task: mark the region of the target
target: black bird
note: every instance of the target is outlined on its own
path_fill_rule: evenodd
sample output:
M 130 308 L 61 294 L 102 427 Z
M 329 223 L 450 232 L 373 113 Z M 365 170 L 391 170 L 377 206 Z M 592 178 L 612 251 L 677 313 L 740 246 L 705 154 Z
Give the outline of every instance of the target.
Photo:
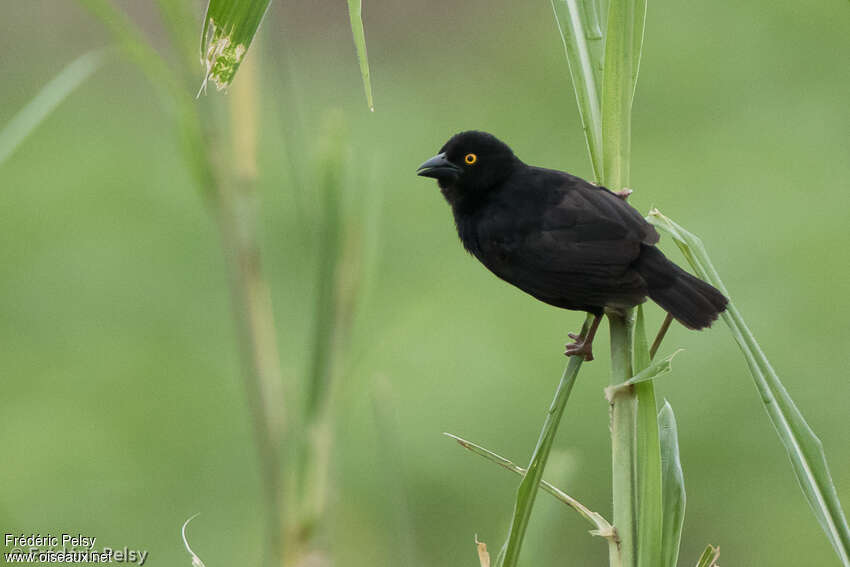
M 620 313 L 650 298 L 686 327 L 697 330 L 708 327 L 726 307 L 728 301 L 718 290 L 686 272 L 670 261 L 655 246 L 660 236 L 640 213 L 626 202 L 627 192 L 616 193 L 564 172 L 525 165 L 507 145 L 490 134 L 478 131 L 466 131 L 453 136 L 436 155 L 418 167 L 417 175 L 435 178 L 445 198 L 451 206 L 459 236 L 465 248 L 497 276 L 542 301 L 558 307 L 592 313 L 595 318 L 585 337 L 569 334 L 576 341 L 565 348 L 568 356 L 581 355 L 592 361 L 592 342 L 603 312 Z

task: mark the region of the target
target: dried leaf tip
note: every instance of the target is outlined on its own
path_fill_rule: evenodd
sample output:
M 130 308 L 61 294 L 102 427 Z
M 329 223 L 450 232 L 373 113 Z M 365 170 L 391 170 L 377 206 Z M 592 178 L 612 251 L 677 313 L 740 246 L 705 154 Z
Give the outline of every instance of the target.
M 490 567 L 490 556 L 485 543 L 478 540 L 477 533 L 475 536 L 475 542 L 479 558 L 480 567 Z
M 192 567 L 205 567 L 205 565 L 201 559 L 197 556 L 191 548 L 188 542 L 186 535 L 186 530 L 189 523 L 199 515 L 199 513 L 196 513 L 185 521 L 182 527 L 181 532 L 182 539 L 185 547 L 187 551 L 190 555 L 192 559 Z

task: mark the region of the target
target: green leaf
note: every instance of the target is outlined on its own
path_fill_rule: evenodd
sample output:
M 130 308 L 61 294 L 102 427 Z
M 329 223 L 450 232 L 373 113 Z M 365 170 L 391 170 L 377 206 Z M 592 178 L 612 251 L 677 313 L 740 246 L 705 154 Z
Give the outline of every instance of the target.
M 517 563 L 519 554 L 542 477 L 558 427 L 579 370 L 584 360 L 582 356 L 573 356 L 565 369 L 548 412 L 526 473 L 518 488 L 512 520 L 507 540 L 496 561 L 497 567 L 514 567 Z M 593 316 L 588 315 L 582 330 L 582 336 L 586 333 Z
M 638 486 L 637 495 L 638 517 L 638 539 L 637 543 L 639 567 L 658 567 L 661 554 L 662 538 L 662 466 L 655 393 L 652 377 L 635 383 L 635 392 L 637 399 L 637 444 L 636 459 Z M 643 372 L 650 369 L 650 358 L 642 306 L 637 306 L 636 313 L 634 348 L 635 370 Z M 675 353 L 660 363 L 653 366 L 653 378 L 670 370 L 670 361 Z
M 709 544 L 699 559 L 696 567 L 717 567 L 717 562 L 720 553 L 718 548 Z
M 653 361 L 650 366 L 624 382 L 606 388 L 606 397 L 610 402 L 618 394 L 626 390 L 630 387 L 639 385 L 648 382 L 668 373 L 672 370 L 672 361 L 683 349 L 678 350 L 664 358 L 659 360 Z
M 6 161 L 29 134 L 64 100 L 102 65 L 104 58 L 104 53 L 100 51 L 92 51 L 80 56 L 68 64 L 37 93 L 9 122 L 0 132 L 0 166 Z
M 633 75 L 640 54 L 635 52 L 634 38 L 636 26 L 642 30 L 643 22 L 636 22 L 636 11 L 635 0 L 610 0 L 605 45 L 601 107 L 602 112 L 603 164 L 603 184 L 614 191 L 628 186 L 631 140 L 631 111 L 634 89 Z
M 721 316 L 730 329 L 744 356 L 768 416 L 788 455 L 798 482 L 811 508 L 842 563 L 846 567 L 850 566 L 850 531 L 833 482 L 820 439 L 816 436 L 793 401 L 731 299 L 727 308 Z M 713 285 L 730 298 L 700 239 L 657 211 L 653 209 L 648 216 L 649 222 L 671 236 L 699 276 Z
M 593 21 L 584 24 L 576 0 L 551 0 L 552 5 L 564 47 L 587 144 L 595 179 L 600 182 L 602 171 L 602 120 L 600 107 L 601 59 L 597 53 L 602 48 L 591 48 L 590 39 L 596 44 L 600 44 L 602 37 L 595 6 L 585 6 L 585 12 L 593 14 Z M 583 4 L 595 4 L 595 0 L 583 0 Z M 589 35 L 585 30 L 591 30 Z
M 230 85 L 249 47 L 270 4 L 270 0 L 210 0 L 204 18 L 200 50 L 201 60 L 206 70 L 202 89 L 211 79 L 219 91 Z
M 663 520 L 661 546 L 661 554 L 657 564 L 661 567 L 676 567 L 679 551 L 686 501 L 683 473 L 680 460 L 678 442 L 677 426 L 674 414 L 670 403 L 666 401 L 657 417 L 660 440 L 662 471 L 662 514 Z
M 365 34 L 362 19 L 362 0 L 348 0 L 349 15 L 351 27 L 359 61 L 366 99 L 370 110 L 374 112 L 374 106 L 371 83 L 369 66 L 365 38 Z

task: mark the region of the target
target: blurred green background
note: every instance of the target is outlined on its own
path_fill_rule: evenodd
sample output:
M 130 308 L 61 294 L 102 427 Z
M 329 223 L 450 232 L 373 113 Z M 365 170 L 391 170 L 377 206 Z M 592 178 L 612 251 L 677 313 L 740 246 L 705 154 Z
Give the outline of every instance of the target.
M 350 192 L 371 178 L 382 194 L 377 269 L 340 394 L 332 468 L 331 539 L 337 565 L 477 565 L 473 534 L 497 549 L 505 536 L 518 478 L 460 449 L 440 433 L 454 432 L 523 464 L 528 459 L 564 363 L 562 346 L 584 315 L 550 308 L 496 279 L 460 248 L 448 208 L 432 181 L 415 177 L 414 169 L 456 131 L 475 127 L 500 135 L 526 162 L 591 175 L 564 54 L 549 2 L 433 1 L 426 3 L 367 0 L 364 15 L 376 104 L 374 115 L 366 108 L 344 3 L 323 1 L 272 3 L 251 56 L 260 60 L 262 245 L 276 313 L 284 374 L 288 379 L 304 371 L 313 322 L 315 248 L 305 235 L 297 203 L 311 200 L 308 157 L 327 109 L 342 109 L 350 132 Z M 183 520 L 201 511 L 191 528 L 193 547 L 209 565 L 255 565 L 263 539 L 258 468 L 239 368 L 225 269 L 214 222 L 182 162 L 173 125 L 136 67 L 114 57 L 53 114 L 0 169 L 0 524 L 5 532 L 77 532 L 97 536 L 99 545 L 148 549 L 152 566 L 189 564 L 178 535 Z M 814 430 L 821 436 L 844 507 L 850 506 L 850 324 L 850 104 L 850 5 L 846 2 L 721 2 L 650 2 L 633 126 L 632 203 L 644 212 L 654 205 L 702 238 L 741 311 Z M 656 388 L 676 409 L 688 497 L 681 564 L 693 564 L 706 543 L 720 544 L 722 565 L 832 565 L 838 562 L 801 494 L 730 333 L 722 324 L 702 334 L 674 326 L 661 351 L 686 348 Z M 100 24 L 72 1 L 5 2 L 0 29 L 0 125 L 4 123 L 77 54 L 112 43 Z M 547 478 L 592 508 L 610 517 L 610 454 L 604 386 L 608 384 L 607 333 L 601 333 L 597 361 L 584 366 L 565 416 Z M 578 516 L 544 494 L 538 501 L 522 560 L 527 565 L 603 565 L 607 550 Z M 118 2 L 165 53 L 169 44 L 153 5 Z M 376 419 L 376 383 L 385 384 L 377 403 L 396 420 Z M 651 329 L 661 321 L 660 310 L 649 308 Z M 682 263 L 674 246 L 665 240 L 661 247 Z

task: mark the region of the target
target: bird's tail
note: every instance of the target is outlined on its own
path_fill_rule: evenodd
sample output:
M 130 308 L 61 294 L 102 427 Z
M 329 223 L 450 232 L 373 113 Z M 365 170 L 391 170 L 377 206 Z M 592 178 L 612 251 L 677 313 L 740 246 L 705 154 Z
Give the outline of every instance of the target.
M 710 326 L 727 306 L 728 300 L 723 294 L 709 284 L 688 273 L 669 260 L 655 246 L 643 245 L 635 267 L 647 283 L 649 297 L 677 320 L 688 328 L 698 330 Z

